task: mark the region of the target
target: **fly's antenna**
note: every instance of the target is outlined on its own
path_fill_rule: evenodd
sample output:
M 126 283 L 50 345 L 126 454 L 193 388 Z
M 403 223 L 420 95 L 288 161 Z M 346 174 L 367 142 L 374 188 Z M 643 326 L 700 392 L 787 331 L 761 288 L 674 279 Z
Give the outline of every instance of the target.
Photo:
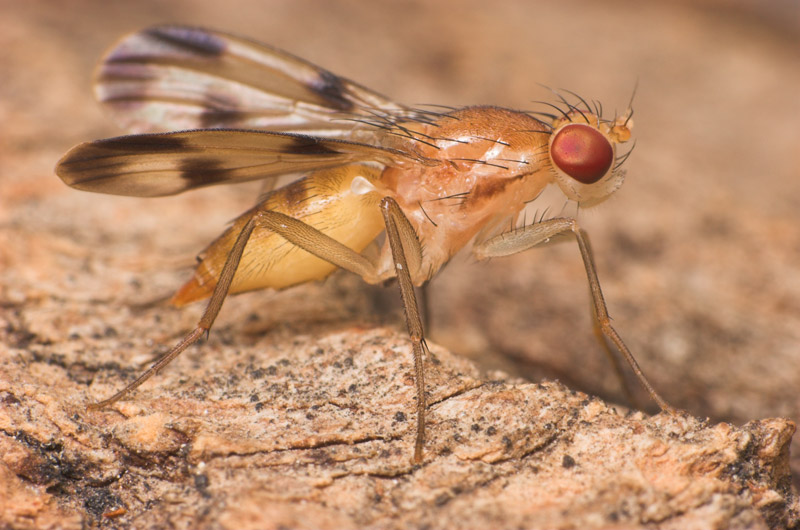
M 634 113 L 634 110 L 632 106 L 629 106 L 627 113 L 627 116 L 624 123 L 623 122 L 623 126 L 627 127 L 628 124 L 632 117 Z
M 633 115 L 634 110 L 633 107 L 633 102 L 637 92 L 639 84 L 639 80 L 638 76 L 635 82 L 629 102 L 627 111 L 627 116 L 623 126 L 627 126 L 629 122 Z

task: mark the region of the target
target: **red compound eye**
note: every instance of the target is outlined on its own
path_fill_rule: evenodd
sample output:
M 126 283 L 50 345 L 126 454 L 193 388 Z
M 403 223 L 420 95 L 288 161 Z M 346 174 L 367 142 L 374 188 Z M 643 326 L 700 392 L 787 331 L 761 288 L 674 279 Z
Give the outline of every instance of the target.
M 614 153 L 610 141 L 601 133 L 593 127 L 582 124 L 569 124 L 560 129 L 552 141 L 550 149 L 552 160 L 558 168 L 571 177 L 584 184 L 591 184 L 596 182 L 606 175 L 614 160 Z

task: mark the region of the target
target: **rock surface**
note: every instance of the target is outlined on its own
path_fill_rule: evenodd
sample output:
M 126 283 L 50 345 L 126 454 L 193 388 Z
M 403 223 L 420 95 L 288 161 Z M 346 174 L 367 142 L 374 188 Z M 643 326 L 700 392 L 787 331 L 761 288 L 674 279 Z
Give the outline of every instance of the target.
M 687 415 L 621 413 L 603 402 L 555 383 L 531 384 L 499 376 L 484 378 L 472 363 L 435 346 L 426 367 L 430 390 L 429 434 L 422 466 L 413 466 L 413 389 L 409 345 L 404 335 L 382 328 L 327 331 L 317 328 L 312 335 L 276 332 L 250 346 L 227 345 L 215 340 L 169 368 L 156 386 L 101 412 L 87 412 L 84 405 L 119 387 L 121 367 L 103 339 L 95 339 L 98 349 L 82 354 L 95 361 L 80 362 L 62 348 L 34 343 L 11 354 L 36 359 L 26 364 L 5 363 L 0 385 L 1 466 L 6 498 L 0 517 L 15 528 L 72 527 L 113 524 L 135 527 L 293 528 L 526 527 L 774 528 L 797 524 L 787 453 L 795 424 L 783 419 L 753 421 L 740 428 L 698 420 Z

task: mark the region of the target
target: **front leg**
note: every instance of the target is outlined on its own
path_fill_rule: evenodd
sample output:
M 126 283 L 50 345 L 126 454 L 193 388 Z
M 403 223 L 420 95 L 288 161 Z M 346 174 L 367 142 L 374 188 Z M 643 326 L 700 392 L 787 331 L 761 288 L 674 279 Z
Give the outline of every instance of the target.
M 474 247 L 473 253 L 479 260 L 510 255 L 548 243 L 557 238 L 573 235 L 578 243 L 589 283 L 594 325 L 599 337 L 606 337 L 611 340 L 622 354 L 644 388 L 663 411 L 674 411 L 655 390 L 643 373 L 634 357 L 612 325 L 597 275 L 596 268 L 587 235 L 579 226 L 575 218 L 555 218 L 536 223 L 511 232 L 501 234 Z

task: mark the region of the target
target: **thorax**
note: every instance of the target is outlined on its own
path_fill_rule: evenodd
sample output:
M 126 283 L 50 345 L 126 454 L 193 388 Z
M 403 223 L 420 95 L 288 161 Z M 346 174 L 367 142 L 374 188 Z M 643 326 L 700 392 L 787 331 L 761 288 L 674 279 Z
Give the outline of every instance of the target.
M 527 114 L 494 107 L 469 107 L 444 116 L 435 124 L 414 124 L 403 128 L 411 135 L 398 141 L 400 150 L 416 152 L 429 163 L 387 168 L 381 178 L 381 182 L 400 205 L 414 227 L 423 246 L 423 268 L 414 282 L 420 284 L 427 280 L 457 252 L 477 236 L 489 233 L 501 223 L 515 219 L 526 203 L 534 199 L 552 178 L 548 150 L 548 128 Z M 384 248 L 383 267 L 389 264 L 388 248 Z

